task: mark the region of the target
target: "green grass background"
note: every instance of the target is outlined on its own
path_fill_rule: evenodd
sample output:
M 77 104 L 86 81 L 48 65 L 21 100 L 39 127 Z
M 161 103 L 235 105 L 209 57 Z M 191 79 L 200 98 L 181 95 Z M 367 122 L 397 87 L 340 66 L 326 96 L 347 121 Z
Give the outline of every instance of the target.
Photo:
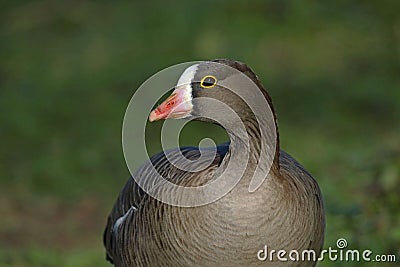
M 379 254 L 395 254 L 400 262 L 400 32 L 399 1 L 201 1 L 0 1 L 0 266 L 107 266 L 101 239 L 106 217 L 119 191 L 129 176 L 121 149 L 121 129 L 124 112 L 131 97 L 140 84 L 157 71 L 180 62 L 218 58 L 230 58 L 245 62 L 253 68 L 272 95 L 278 114 L 282 148 L 297 158 L 317 179 L 323 192 L 327 211 L 327 226 L 325 247 L 334 247 L 338 238 L 346 238 L 351 249 L 370 249 Z M 193 123 L 192 127 L 185 127 L 180 143 L 196 145 L 201 138 L 211 135 L 217 142 L 224 140 L 224 133 L 201 123 Z M 393 264 L 331 262 L 325 261 L 318 266 L 397 266 Z M 151 152 L 158 151 L 158 133 L 154 129 L 147 141 Z

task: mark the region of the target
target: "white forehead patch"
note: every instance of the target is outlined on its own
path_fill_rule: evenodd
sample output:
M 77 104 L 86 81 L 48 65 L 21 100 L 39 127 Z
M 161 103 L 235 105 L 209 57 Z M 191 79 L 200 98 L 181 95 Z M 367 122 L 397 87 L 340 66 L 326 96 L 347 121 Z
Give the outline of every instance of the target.
M 186 85 L 190 85 L 190 84 L 193 79 L 198 68 L 198 65 L 200 64 L 194 64 L 186 69 L 182 74 L 179 79 L 177 83 L 177 86 Z

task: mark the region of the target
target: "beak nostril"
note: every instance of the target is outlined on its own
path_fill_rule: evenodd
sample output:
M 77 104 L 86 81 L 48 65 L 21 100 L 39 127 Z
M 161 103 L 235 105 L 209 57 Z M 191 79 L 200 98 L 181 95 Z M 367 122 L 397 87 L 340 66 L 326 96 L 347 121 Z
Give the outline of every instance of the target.
M 154 121 L 162 119 L 171 118 L 184 118 L 188 116 L 192 110 L 192 106 L 191 101 L 187 101 L 186 90 L 180 89 L 173 93 L 153 110 L 150 116 L 150 121 Z

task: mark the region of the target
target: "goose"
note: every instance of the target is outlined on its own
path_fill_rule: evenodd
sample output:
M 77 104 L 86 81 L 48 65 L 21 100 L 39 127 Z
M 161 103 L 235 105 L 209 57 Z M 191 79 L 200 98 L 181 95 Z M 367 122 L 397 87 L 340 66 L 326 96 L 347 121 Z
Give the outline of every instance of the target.
M 290 155 L 280 149 L 276 117 L 271 98 L 253 71 L 246 64 L 228 59 L 217 59 L 193 64 L 182 73 L 172 95 L 149 114 L 149 121 L 165 119 L 193 119 L 220 125 L 225 128 L 230 140 L 210 150 L 193 147 L 183 147 L 162 152 L 153 156 L 137 170 L 124 186 L 117 199 L 108 218 L 103 237 L 107 260 L 116 266 L 315 266 L 323 245 L 325 229 L 324 205 L 320 189 L 316 181 L 308 171 Z M 186 194 L 171 190 L 163 190 L 165 184 L 152 178 L 158 174 L 166 181 L 191 189 L 201 188 Z M 195 170 L 184 167 L 196 167 L 200 158 L 209 165 Z M 301 257 L 303 251 L 313 251 L 316 257 Z M 272 115 L 266 123 L 264 115 L 258 116 L 253 113 L 269 114 L 268 110 Z M 227 182 L 213 185 L 224 174 Z M 235 78 L 238 73 L 244 77 L 245 83 Z M 175 196 L 164 201 L 161 196 Z M 178 204 L 185 198 L 189 198 L 183 205 Z M 253 84 L 257 92 L 250 92 Z M 227 90 L 224 82 L 233 88 Z M 147 187 L 143 187 L 140 181 L 144 181 Z M 186 161 L 179 167 L 176 163 Z M 246 100 L 253 101 L 250 106 Z M 260 129 L 267 124 L 266 130 Z M 196 101 L 203 99 L 210 101 Z M 225 190 L 225 183 L 229 188 Z M 229 168 L 230 172 L 224 173 Z

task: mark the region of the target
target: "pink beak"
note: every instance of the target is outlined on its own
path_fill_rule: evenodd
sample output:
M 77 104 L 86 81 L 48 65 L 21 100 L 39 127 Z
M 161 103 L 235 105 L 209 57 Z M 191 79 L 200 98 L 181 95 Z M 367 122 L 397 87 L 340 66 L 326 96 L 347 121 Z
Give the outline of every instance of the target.
M 156 121 L 161 119 L 176 118 L 174 119 L 184 118 L 190 115 L 193 106 L 191 102 L 191 99 L 187 99 L 186 94 L 186 88 L 177 88 L 168 98 L 149 114 L 149 120 L 151 122 Z

